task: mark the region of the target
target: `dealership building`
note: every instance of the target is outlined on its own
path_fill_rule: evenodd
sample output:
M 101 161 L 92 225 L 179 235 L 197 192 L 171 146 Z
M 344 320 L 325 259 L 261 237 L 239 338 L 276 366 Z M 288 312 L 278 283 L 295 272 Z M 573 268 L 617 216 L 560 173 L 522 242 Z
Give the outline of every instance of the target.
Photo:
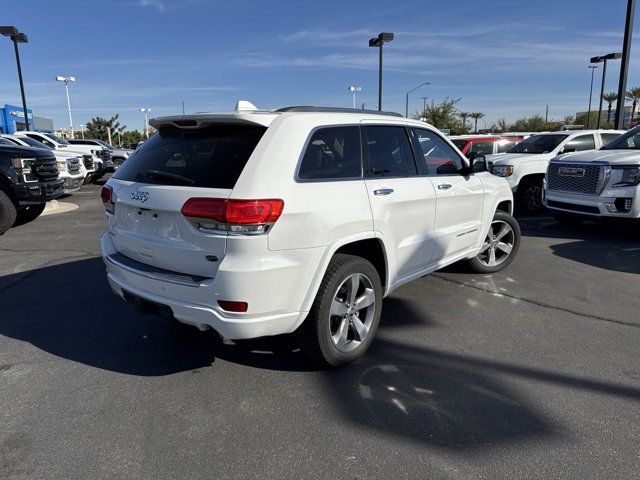
M 14 133 L 17 131 L 21 131 L 26 129 L 24 109 L 17 106 L 5 104 L 3 108 L 0 108 L 0 133 Z M 36 116 L 34 115 L 32 110 L 28 108 L 27 113 L 31 129 L 34 130 L 46 132 L 53 132 L 53 120 L 47 118 Z

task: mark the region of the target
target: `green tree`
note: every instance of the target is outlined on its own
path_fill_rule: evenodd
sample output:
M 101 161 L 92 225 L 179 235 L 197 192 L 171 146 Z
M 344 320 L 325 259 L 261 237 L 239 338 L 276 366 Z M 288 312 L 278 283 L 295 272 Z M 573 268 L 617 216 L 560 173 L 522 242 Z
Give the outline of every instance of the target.
M 607 115 L 605 123 L 610 122 L 611 116 L 612 104 L 617 100 L 618 96 L 616 92 L 609 92 L 604 94 L 603 95 L 602 97 L 605 102 L 607 102 L 608 107 L 607 108 Z M 640 88 L 638 91 L 639 95 L 640 93 Z M 627 96 L 629 93 L 631 92 L 627 92 Z M 632 114 L 633 116 L 633 111 Z
M 121 135 L 121 139 L 122 145 L 131 148 L 135 148 L 138 142 L 144 140 L 144 134 L 136 130 L 131 130 L 129 131 L 124 131 Z
M 94 117 L 86 125 L 85 137 L 106 141 L 109 141 L 109 135 L 111 135 L 111 141 L 115 143 L 116 142 L 118 131 L 121 135 L 127 127 L 122 125 L 118 122 L 119 114 L 117 114 L 108 119 L 100 117 Z
M 452 134 L 458 134 L 465 133 L 466 131 L 459 116 L 456 105 L 461 99 L 455 99 L 445 98 L 441 103 L 428 105 L 422 113 L 416 112 L 413 117 L 417 119 L 422 118 L 428 123 L 440 129 L 449 129 Z
M 637 105 L 640 100 L 640 87 L 632 87 L 627 91 L 625 95 L 626 99 L 632 101 L 632 109 L 630 123 L 633 122 L 636 109 Z M 623 114 L 623 112 L 620 113 Z
M 485 117 L 485 114 L 481 112 L 473 112 L 468 115 L 474 120 L 474 133 L 477 133 L 478 129 L 477 127 L 478 121 L 484 117 Z
M 501 118 L 503 119 L 499 119 L 494 129 L 495 130 L 499 132 L 507 132 L 509 129 L 509 125 L 505 118 Z
M 462 111 L 461 110 L 458 114 L 461 119 L 464 130 L 466 131 L 468 127 L 467 126 L 467 118 L 469 118 L 471 114 L 470 112 Z
M 512 125 L 510 129 L 514 131 L 527 132 L 538 132 L 542 131 L 549 130 L 548 124 L 541 115 L 537 114 L 530 117 L 524 117 L 519 119 Z

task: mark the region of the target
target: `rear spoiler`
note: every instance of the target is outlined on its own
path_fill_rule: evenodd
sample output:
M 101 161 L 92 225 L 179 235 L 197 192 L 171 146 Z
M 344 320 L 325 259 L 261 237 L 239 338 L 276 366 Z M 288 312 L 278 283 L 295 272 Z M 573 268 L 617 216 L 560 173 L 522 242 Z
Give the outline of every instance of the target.
M 243 112 L 224 114 L 207 113 L 161 117 L 150 119 L 149 124 L 157 129 L 168 126 L 183 128 L 200 128 L 207 125 L 216 124 L 257 125 L 268 127 L 279 114 L 271 111 L 253 111 L 249 112 Z

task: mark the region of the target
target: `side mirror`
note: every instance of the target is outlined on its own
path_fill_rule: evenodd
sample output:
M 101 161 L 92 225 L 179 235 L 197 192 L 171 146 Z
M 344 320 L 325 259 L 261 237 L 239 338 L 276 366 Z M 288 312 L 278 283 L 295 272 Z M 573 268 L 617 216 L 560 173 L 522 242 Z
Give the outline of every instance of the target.
M 488 164 L 485 155 L 476 155 L 471 162 L 471 167 L 473 172 L 476 173 L 489 171 Z
M 559 155 L 576 152 L 578 150 L 574 147 L 564 147 L 558 152 L 558 156 Z

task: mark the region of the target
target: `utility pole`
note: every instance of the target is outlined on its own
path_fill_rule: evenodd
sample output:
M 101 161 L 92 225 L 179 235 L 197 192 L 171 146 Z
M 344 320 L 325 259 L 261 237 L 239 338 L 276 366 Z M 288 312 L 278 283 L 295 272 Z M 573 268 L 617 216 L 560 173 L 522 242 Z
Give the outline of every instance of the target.
M 591 66 L 591 65 L 587 67 L 592 70 L 591 71 L 591 82 L 589 100 L 588 110 L 587 121 L 587 130 L 590 129 L 590 117 L 592 101 L 593 84 L 594 78 L 595 69 L 599 67 L 596 65 Z
M 423 96 L 421 97 L 423 100 L 423 116 L 426 109 L 426 101 L 428 97 L 427 96 Z
M 18 73 L 22 104 L 24 114 L 26 131 L 30 131 L 30 126 L 26 101 L 21 64 L 19 53 L 18 43 L 28 43 L 28 38 L 26 34 L 19 32 L 17 28 L 13 26 L 0 26 L 0 34 L 7 36 L 13 41 L 16 61 Z
M 627 6 L 625 28 L 622 56 L 619 80 L 618 95 L 616 104 L 615 129 L 624 129 L 624 102 L 625 98 L 629 63 L 630 54 L 633 31 L 634 17 L 636 4 L 636 0 L 628 0 Z
M 185 107 L 184 100 L 182 100 L 182 114 L 185 115 Z
M 548 123 L 548 118 L 549 106 L 547 103 L 546 107 L 545 118 L 545 123 Z
M 394 38 L 394 34 L 389 32 L 382 32 L 376 37 L 369 39 L 369 47 L 375 47 L 379 48 L 379 60 L 378 83 L 378 111 L 382 111 L 382 71 L 383 49 L 383 44 L 386 42 L 391 42 Z

